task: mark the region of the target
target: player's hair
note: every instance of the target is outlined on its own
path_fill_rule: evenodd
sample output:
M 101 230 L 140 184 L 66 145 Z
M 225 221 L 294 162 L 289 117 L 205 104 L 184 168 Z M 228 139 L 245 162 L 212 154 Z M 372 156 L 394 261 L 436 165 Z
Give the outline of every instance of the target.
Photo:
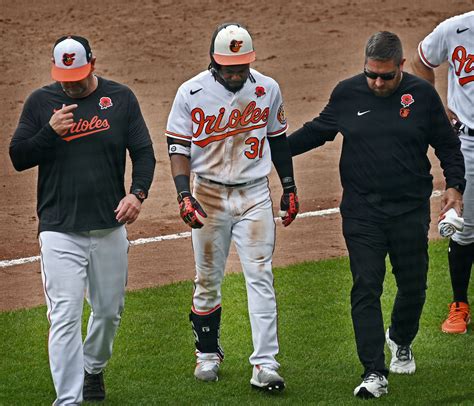
M 381 31 L 372 35 L 368 40 L 365 50 L 365 62 L 370 59 L 381 61 L 393 60 L 396 65 L 400 65 L 403 58 L 403 51 L 401 42 L 399 38 L 396 34 L 386 31 Z

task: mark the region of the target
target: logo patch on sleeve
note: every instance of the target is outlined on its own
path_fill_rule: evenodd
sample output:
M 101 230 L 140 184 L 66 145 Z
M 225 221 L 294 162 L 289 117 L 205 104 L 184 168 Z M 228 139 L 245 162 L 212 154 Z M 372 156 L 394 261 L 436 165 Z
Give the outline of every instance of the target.
M 282 103 L 279 108 L 277 114 L 277 118 L 279 122 L 283 125 L 286 125 L 287 120 L 284 108 L 283 103 Z

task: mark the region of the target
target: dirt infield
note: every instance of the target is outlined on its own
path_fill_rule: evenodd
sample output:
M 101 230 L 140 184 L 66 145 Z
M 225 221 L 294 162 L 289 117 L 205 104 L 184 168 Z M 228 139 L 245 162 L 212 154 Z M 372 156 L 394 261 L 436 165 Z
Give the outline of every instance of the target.
M 445 18 L 472 9 L 472 0 L 416 2 L 412 1 L 324 0 L 320 2 L 265 0 L 256 3 L 200 0 L 179 1 L 161 0 L 98 2 L 78 1 L 35 1 L 19 0 L 15 2 L 1 2 L 0 27 L 2 40 L 0 89 L 1 99 L 0 112 L 3 128 L 0 144 L 0 176 L 1 198 L 0 261 L 38 255 L 36 205 L 36 169 L 18 173 L 13 169 L 8 156 L 8 146 L 25 99 L 34 89 L 50 82 L 49 70 L 51 46 L 63 34 L 76 34 L 88 37 L 96 57 L 97 74 L 129 85 L 137 96 L 154 142 L 157 159 L 157 167 L 153 185 L 138 221 L 128 228 L 130 240 L 189 231 L 179 218 L 166 150 L 164 132 L 166 121 L 177 87 L 184 81 L 207 67 L 209 40 L 214 27 L 223 21 L 236 20 L 248 26 L 254 37 L 257 59 L 253 67 L 275 78 L 281 85 L 291 131 L 318 114 L 327 101 L 331 90 L 339 80 L 360 72 L 363 66 L 363 49 L 369 35 L 380 30 L 394 31 L 401 37 L 407 59 L 411 59 L 419 41 Z M 339 214 L 299 219 L 287 229 L 277 224 L 277 244 L 274 260 L 276 266 L 302 261 L 345 255 L 345 249 L 341 234 Z M 192 278 L 194 273 L 190 238 L 131 247 L 129 289 L 136 289 Z M 337 141 L 295 159 L 296 175 L 303 212 L 338 207 L 341 193 L 338 172 L 338 163 L 341 141 L 340 135 Z M 31 264 L 0 268 L 0 311 L 44 304 L 38 261 Z M 446 67 L 437 71 L 438 89 L 444 96 L 446 89 Z M 438 162 L 434 160 L 435 189 L 443 189 Z M 279 201 L 280 189 L 274 172 L 271 178 L 274 202 Z M 227 271 L 239 271 L 239 265 L 233 250 Z M 440 199 L 433 199 L 433 213 L 437 211 Z

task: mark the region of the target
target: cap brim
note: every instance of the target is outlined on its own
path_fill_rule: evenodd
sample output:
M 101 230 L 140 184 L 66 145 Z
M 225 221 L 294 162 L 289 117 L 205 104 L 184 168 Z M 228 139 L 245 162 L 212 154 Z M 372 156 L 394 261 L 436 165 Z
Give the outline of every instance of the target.
M 51 75 L 54 80 L 61 82 L 73 82 L 82 80 L 86 78 L 90 74 L 91 70 L 91 63 L 78 68 L 72 69 L 63 69 L 59 68 L 53 63 L 51 71 Z
M 220 65 L 228 66 L 229 65 L 237 65 L 248 64 L 255 61 L 255 50 L 246 54 L 240 55 L 222 55 L 214 53 L 213 56 L 215 61 Z

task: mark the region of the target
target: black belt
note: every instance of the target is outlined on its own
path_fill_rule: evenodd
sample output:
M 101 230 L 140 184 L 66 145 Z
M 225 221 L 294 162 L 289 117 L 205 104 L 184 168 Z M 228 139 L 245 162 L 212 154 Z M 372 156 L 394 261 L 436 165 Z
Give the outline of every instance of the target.
M 231 184 L 224 183 L 201 177 L 200 175 L 199 178 L 200 179 L 206 181 L 210 183 L 215 184 L 226 187 L 241 187 L 250 185 L 255 183 L 262 179 L 262 178 L 255 179 L 248 182 L 243 183 Z

